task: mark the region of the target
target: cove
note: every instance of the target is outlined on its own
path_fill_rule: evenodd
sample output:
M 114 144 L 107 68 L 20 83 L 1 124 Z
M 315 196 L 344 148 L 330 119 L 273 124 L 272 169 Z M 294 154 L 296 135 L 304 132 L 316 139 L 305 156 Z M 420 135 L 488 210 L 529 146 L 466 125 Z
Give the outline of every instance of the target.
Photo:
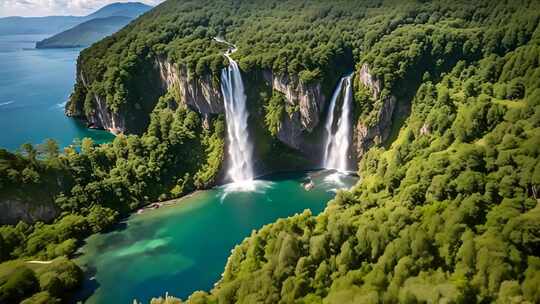
M 231 191 L 234 187 L 226 185 L 209 190 L 197 192 L 180 200 L 173 205 L 132 215 L 115 230 L 107 233 L 90 236 L 81 250 L 81 256 L 75 261 L 85 269 L 86 279 L 78 299 L 90 296 L 84 303 L 132 303 L 134 299 L 147 304 L 151 298 L 167 293 L 178 297 L 185 298 L 197 289 L 209 291 L 220 278 L 231 250 L 254 230 L 274 221 L 310 209 L 314 215 L 322 212 L 338 188 L 348 188 L 355 183 L 356 178 L 326 171 L 311 172 L 283 173 L 268 176 L 254 182 L 253 191 L 239 192 Z M 309 191 L 305 190 L 302 183 L 310 177 L 316 187 Z
M 115 137 L 106 131 L 87 129 L 83 123 L 64 115 L 64 106 L 73 88 L 75 81 L 76 60 L 81 49 L 34 49 L 35 42 L 47 37 L 47 35 L 0 35 L 0 130 L 0 147 L 15 151 L 23 143 L 41 144 L 46 138 L 51 138 L 57 141 L 61 148 L 72 144 L 74 139 L 89 137 L 98 143 L 109 142 Z

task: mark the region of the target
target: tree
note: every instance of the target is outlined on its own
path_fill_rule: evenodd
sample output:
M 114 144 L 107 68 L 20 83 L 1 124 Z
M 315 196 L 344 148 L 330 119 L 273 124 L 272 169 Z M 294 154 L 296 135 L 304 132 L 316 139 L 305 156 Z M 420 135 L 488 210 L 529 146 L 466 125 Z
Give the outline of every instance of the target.
M 23 265 L 12 272 L 9 276 L 5 283 L 0 286 L 0 301 L 6 303 L 17 303 L 28 296 L 38 291 L 39 287 L 38 281 L 33 271 Z

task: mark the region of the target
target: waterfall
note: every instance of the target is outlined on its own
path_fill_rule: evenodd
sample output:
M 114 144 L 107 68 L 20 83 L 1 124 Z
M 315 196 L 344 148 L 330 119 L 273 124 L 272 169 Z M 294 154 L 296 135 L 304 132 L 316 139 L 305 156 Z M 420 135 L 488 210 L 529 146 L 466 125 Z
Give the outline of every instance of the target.
M 228 67 L 223 69 L 221 75 L 221 88 L 224 99 L 225 112 L 227 129 L 229 162 L 227 172 L 228 177 L 234 182 L 249 181 L 253 179 L 254 175 L 252 165 L 252 160 L 253 148 L 249 140 L 248 131 L 248 113 L 246 107 L 246 98 L 243 83 L 238 65 L 229 55 L 236 50 L 232 47 L 225 55 L 228 59 L 230 63 Z
M 351 120 L 352 86 L 352 74 L 341 79 L 332 97 L 327 120 L 325 127 L 327 136 L 324 150 L 323 167 L 329 169 L 335 169 L 341 171 L 346 171 L 349 169 L 348 164 L 348 153 L 351 143 L 351 128 L 352 124 Z M 336 117 L 336 105 L 341 96 L 343 100 L 339 117 Z M 335 121 L 337 118 L 337 124 Z

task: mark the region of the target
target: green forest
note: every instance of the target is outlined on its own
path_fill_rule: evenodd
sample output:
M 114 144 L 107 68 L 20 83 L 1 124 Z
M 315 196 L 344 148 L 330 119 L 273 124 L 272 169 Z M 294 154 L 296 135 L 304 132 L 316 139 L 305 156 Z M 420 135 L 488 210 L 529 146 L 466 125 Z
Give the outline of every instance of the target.
M 385 98 L 396 97 L 398 111 L 394 112 L 391 134 L 386 141 L 377 142 L 358 162 L 359 181 L 352 189 L 339 192 L 322 214 L 315 216 L 310 211 L 269 224 L 254 232 L 232 251 L 221 278 L 212 290 L 198 291 L 186 299 L 156 297 L 151 304 L 196 303 L 540 303 L 540 2 L 533 0 L 505 1 L 387 0 L 287 1 L 168 0 L 111 36 L 82 51 L 78 63 L 87 83 L 77 83 L 68 106 L 91 112 L 93 96 L 102 96 L 111 112 L 133 108 L 139 101 L 140 73 L 159 56 L 186 68 L 193 79 L 210 74 L 216 82 L 227 61 L 223 54 L 225 47 L 212 38 L 222 37 L 238 46 L 233 56 L 246 76 L 265 69 L 281 75 L 295 75 L 302 84 L 319 83 L 328 97 L 340 77 L 354 70 L 354 122 L 375 127 Z M 193 191 L 213 187 L 223 163 L 226 127 L 223 115 L 204 116 L 185 106 L 175 87 L 157 100 L 142 133 L 121 135 L 109 144 L 97 145 L 87 138 L 61 151 L 53 140 L 38 146 L 24 145 L 16 154 L 0 149 L 0 198 L 23 198 L 40 205 L 49 199 L 59 215 L 50 223 L 21 223 L 0 228 L 0 303 L 65 303 L 82 280 L 82 271 L 70 260 L 85 237 L 111 228 L 119 219 L 147 203 L 179 197 Z M 281 92 L 261 92 L 263 123 L 271 137 L 278 133 L 282 117 L 291 111 Z M 378 96 L 361 82 L 360 71 L 366 64 L 383 89 Z M 23 263 L 33 259 L 54 261 L 45 265 Z

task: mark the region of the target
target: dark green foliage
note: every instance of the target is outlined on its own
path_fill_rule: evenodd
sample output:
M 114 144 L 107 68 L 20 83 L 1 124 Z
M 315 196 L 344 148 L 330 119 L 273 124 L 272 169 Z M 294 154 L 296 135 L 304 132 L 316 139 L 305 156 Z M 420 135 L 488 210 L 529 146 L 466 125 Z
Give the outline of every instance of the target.
M 39 290 L 39 286 L 38 281 L 33 271 L 26 267 L 22 266 L 14 270 L 7 280 L 0 285 L 0 303 L 17 303 L 23 299 L 24 299 L 26 295 L 31 294 Z
M 540 11 L 538 1 L 345 1 L 220 1 L 169 0 L 116 34 L 83 51 L 78 63 L 89 85 L 76 84 L 72 101 L 91 113 L 93 94 L 101 96 L 113 112 L 138 103 L 141 83 L 139 76 L 152 69 L 155 58 L 164 57 L 188 70 L 190 78 L 211 74 L 214 80 L 225 63 L 222 54 L 226 46 L 211 39 L 220 35 L 239 47 L 234 55 L 245 74 L 257 78 L 262 69 L 294 78 L 303 83 L 320 83 L 325 94 L 335 85 L 335 78 L 355 69 L 355 117 L 367 126 L 376 127 L 387 98 L 396 97 L 397 108 L 411 108 L 389 144 L 369 150 L 359 164 L 360 183 L 349 191 L 340 192 L 323 213 L 316 217 L 307 212 L 266 226 L 239 244 L 231 254 L 222 278 L 210 293 L 197 292 L 188 300 L 193 303 L 503 303 L 540 301 L 538 287 L 540 280 L 540 218 L 538 200 L 540 185 Z M 41 160 L 41 151 L 26 144 L 18 155 L 0 151 L 0 189 L 14 189 L 15 184 L 41 186 L 55 176 L 61 179 L 55 202 L 65 214 L 53 224 L 21 225 L 0 228 L 3 259 L 34 255 L 48 258 L 71 253 L 80 238 L 108 227 L 117 215 L 134 209 L 146 202 L 177 197 L 189 191 L 211 185 L 222 161 L 224 123 L 222 117 L 203 118 L 181 104 L 172 91 L 160 99 L 150 116 L 147 132 L 141 136 L 118 136 L 113 143 L 96 147 L 89 139 L 81 142 L 80 152 L 72 148 L 58 156 L 53 145 L 47 145 L 47 160 Z M 280 94 L 247 88 L 249 96 L 267 94 L 258 110 L 266 119 L 259 121 L 275 138 L 283 115 L 293 115 L 297 109 L 288 107 Z M 53 297 L 66 284 L 54 275 L 44 274 L 38 282 Z M 380 86 L 381 92 L 360 85 L 360 72 L 365 63 Z
M 71 293 L 80 286 L 83 276 L 82 270 L 73 262 L 65 258 L 60 258 L 41 264 L 19 260 L 10 261 L 0 265 L 0 303 L 19 303 L 22 299 L 26 299 L 22 303 L 44 303 L 48 304 L 59 303 L 63 300 L 68 299 Z
M 25 192 L 33 201 L 39 196 L 35 193 L 28 193 L 28 190 L 44 188 L 50 191 L 46 194 L 63 213 L 53 223 L 45 224 L 40 222 L 30 225 L 21 222 L 16 226 L 0 226 L 0 261 L 24 257 L 46 260 L 64 256 L 71 257 L 83 239 L 92 234 L 106 230 L 116 222 L 121 214 L 125 214 L 149 202 L 179 197 L 191 191 L 212 186 L 222 165 L 225 125 L 222 117 L 203 117 L 179 104 L 168 93 L 160 101 L 153 112 L 148 130 L 143 136 L 131 135 L 120 135 L 110 144 L 97 146 L 88 138 L 82 140 L 78 148 L 68 147 L 61 155 L 56 144 L 50 141 L 36 149 L 30 145 L 24 145 L 22 153 L 14 154 L 0 149 L 0 171 L 7 173 L 0 176 L 0 192 L 6 195 L 18 195 Z M 59 299 L 65 298 L 65 293 L 78 287 L 82 277 L 82 271 L 70 261 L 57 260 L 39 272 L 40 291 L 25 302 L 55 303 Z M 5 290 L 7 297 L 21 299 L 28 297 L 39 290 L 25 290 L 18 293 L 12 288 Z
M 197 292 L 187 301 L 195 303 L 414 303 L 420 302 L 483 303 L 538 302 L 540 219 L 538 200 L 540 184 L 540 108 L 538 104 L 538 78 L 540 74 L 538 28 L 539 15 L 536 3 L 515 5 L 503 2 L 470 4 L 446 4 L 440 1 L 428 1 L 419 6 L 405 6 L 411 11 L 396 19 L 397 27 L 388 26 L 364 34 L 365 51 L 360 56 L 370 64 L 372 72 L 383 82 L 381 95 L 412 96 L 410 113 L 394 142 L 385 148 L 372 148 L 359 164 L 360 183 L 348 192 L 340 192 L 321 215 L 314 217 L 308 212 L 265 226 L 238 245 L 230 256 L 222 278 L 210 293 Z M 357 86 L 356 105 L 362 106 L 358 117 L 368 122 L 380 107 L 369 89 Z M 500 24 L 502 18 L 513 22 Z M 283 109 L 274 112 L 284 116 Z
M 265 124 L 271 135 L 275 137 L 280 130 L 283 117 L 285 115 L 286 101 L 284 97 L 281 93 L 274 91 L 268 103 L 265 107 Z

